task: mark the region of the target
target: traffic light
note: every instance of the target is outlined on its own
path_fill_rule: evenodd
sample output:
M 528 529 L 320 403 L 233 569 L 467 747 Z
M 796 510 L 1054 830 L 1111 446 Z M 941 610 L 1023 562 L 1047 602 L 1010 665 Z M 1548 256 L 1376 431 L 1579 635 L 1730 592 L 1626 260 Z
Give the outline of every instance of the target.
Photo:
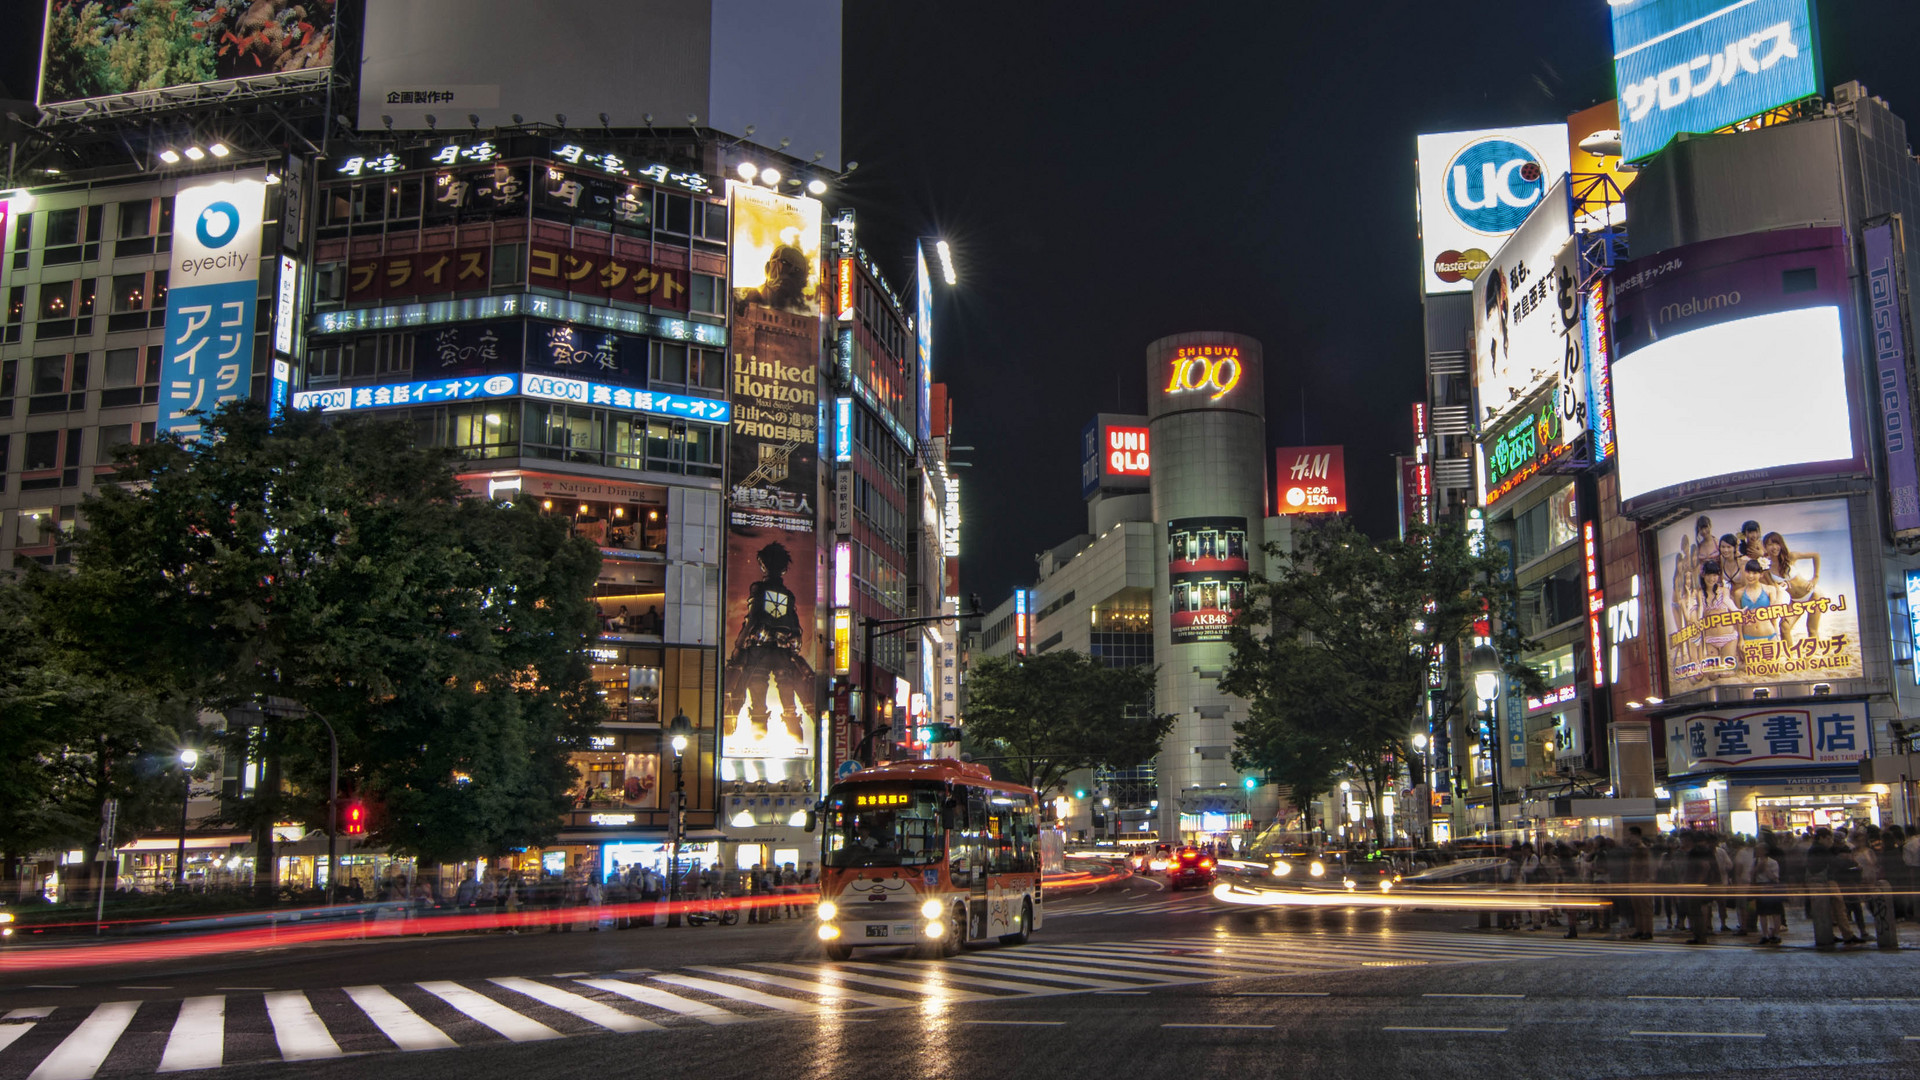
M 1258 782 L 1256 778 L 1252 776 L 1246 776 L 1243 781 L 1244 786 L 1248 791 L 1252 791 L 1258 786 Z
M 1086 789 L 1076 789 L 1073 794 L 1073 797 L 1078 800 L 1084 800 L 1088 797 L 1088 793 Z
M 348 802 L 342 807 L 341 816 L 342 834 L 350 836 L 361 836 L 366 834 L 366 811 L 365 804 L 357 799 Z

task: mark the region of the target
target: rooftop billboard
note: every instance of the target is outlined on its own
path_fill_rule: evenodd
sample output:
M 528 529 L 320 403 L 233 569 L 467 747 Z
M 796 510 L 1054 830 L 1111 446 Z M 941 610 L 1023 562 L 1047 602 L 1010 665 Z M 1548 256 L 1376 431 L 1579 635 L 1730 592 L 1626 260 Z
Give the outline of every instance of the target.
M 334 62 L 335 0 L 144 0 L 138 3 L 103 3 L 98 0 L 48 0 L 38 102 L 43 105 L 216 81 L 330 68 Z
M 647 0 L 546 0 L 535 6 L 519 0 L 367 0 L 359 89 L 359 129 L 381 131 L 390 117 L 395 129 L 463 128 L 476 121 L 483 127 L 557 122 L 564 128 L 710 128 L 769 146 L 837 170 L 841 164 L 841 5 L 839 0 Z
M 1422 232 L 1424 293 L 1434 294 L 1469 291 L 1490 257 L 1544 199 L 1549 188 L 1570 167 L 1565 123 L 1524 127 L 1420 135 L 1417 140 L 1420 227 Z
M 1552 186 L 1537 208 L 1489 261 L 1486 270 L 1474 280 L 1474 384 L 1478 402 L 1475 423 L 1484 429 L 1516 409 L 1539 388 L 1555 379 L 1566 365 L 1567 330 L 1578 325 L 1579 310 L 1577 254 L 1574 250 L 1565 178 Z M 1574 425 L 1573 436 L 1584 430 L 1584 415 Z M 1573 394 L 1584 410 L 1584 390 Z
M 1679 133 L 1709 133 L 1820 91 L 1820 76 L 1816 24 L 1809 0 L 1610 0 L 1623 155 L 1629 161 L 1641 160 L 1665 147 Z
M 1343 446 L 1314 446 L 1310 447 L 1284 447 L 1276 450 L 1277 495 L 1273 510 L 1279 515 L 1344 513 L 1347 509 Z

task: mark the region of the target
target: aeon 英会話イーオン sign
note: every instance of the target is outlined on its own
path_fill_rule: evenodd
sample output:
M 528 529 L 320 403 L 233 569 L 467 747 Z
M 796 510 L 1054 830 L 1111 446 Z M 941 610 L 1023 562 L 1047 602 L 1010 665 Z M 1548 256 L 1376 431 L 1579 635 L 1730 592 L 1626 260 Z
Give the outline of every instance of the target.
M 1192 393 L 1207 393 L 1209 400 L 1217 401 L 1237 387 L 1244 372 L 1239 349 L 1233 346 L 1189 346 L 1179 348 L 1171 359 L 1169 377 L 1164 393 L 1170 395 Z

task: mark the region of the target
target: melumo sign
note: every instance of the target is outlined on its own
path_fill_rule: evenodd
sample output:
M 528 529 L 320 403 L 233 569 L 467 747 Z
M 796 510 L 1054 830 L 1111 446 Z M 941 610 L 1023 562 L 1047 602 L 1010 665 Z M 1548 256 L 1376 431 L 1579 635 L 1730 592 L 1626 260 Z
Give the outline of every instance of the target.
M 1186 346 L 1178 348 L 1169 362 L 1168 381 L 1163 392 L 1168 395 L 1205 394 L 1210 401 L 1217 401 L 1238 386 L 1244 371 L 1238 346 Z

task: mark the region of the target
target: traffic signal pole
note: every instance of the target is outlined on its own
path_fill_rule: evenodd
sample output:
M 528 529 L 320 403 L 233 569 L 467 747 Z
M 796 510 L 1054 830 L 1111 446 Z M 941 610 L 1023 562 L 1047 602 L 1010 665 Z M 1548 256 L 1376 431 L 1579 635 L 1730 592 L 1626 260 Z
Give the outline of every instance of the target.
M 962 613 L 892 619 L 876 619 L 871 616 L 863 616 L 864 655 L 862 665 L 861 694 L 861 718 L 863 737 L 852 755 L 853 759 L 864 763 L 877 735 L 890 731 L 892 725 L 875 726 L 874 675 L 874 642 L 876 637 L 896 634 L 911 628 L 948 621 L 980 617 L 982 613 L 976 600 L 972 611 Z

